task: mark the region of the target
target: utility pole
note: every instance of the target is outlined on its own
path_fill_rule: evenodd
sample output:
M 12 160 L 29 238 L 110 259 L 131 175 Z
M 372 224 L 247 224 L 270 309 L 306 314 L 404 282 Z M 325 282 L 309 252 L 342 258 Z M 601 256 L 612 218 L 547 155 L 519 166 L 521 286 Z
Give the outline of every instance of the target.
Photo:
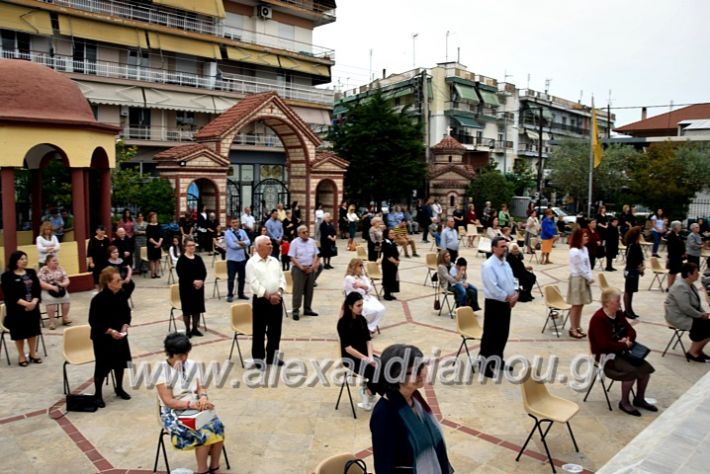
M 413 68 L 416 68 L 416 38 L 418 37 L 418 33 L 413 33 L 412 36 L 412 46 Z
M 448 29 L 446 32 L 445 39 L 446 37 L 445 46 L 445 62 L 448 62 L 448 43 L 450 32 Z
M 543 163 L 543 109 L 542 104 L 539 104 L 539 137 L 538 160 L 538 179 L 537 186 L 538 198 L 537 207 L 539 208 L 541 205 L 542 191 Z

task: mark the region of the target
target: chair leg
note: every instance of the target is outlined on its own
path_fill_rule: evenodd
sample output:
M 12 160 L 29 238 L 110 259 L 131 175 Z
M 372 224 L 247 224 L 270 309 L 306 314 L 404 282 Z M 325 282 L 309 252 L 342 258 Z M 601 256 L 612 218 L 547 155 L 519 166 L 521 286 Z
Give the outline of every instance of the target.
M 43 348 L 43 352 L 45 357 L 49 356 L 48 355 L 43 334 L 40 330 L 39 338 L 36 342 L 35 347 L 35 351 L 39 350 L 40 343 L 40 341 Z
M 551 420 L 541 420 L 537 423 L 537 427 L 540 434 L 542 442 L 549 460 L 553 473 L 556 473 L 556 471 L 552 457 L 545 439 L 552 426 L 554 422 Z M 547 428 L 543 433 L 541 426 L 541 424 L 546 421 L 550 423 Z
M 461 352 L 461 351 L 465 344 L 466 339 L 462 335 L 462 341 L 460 345 L 456 354 L 455 358 L 456 360 Z
M 357 418 L 351 393 L 350 388 L 348 381 L 348 376 L 346 375 L 341 386 L 338 398 L 336 402 L 335 408 L 337 411 L 339 404 L 344 388 L 346 388 L 350 403 L 354 419 L 358 419 Z
M 201 313 L 202 320 L 204 329 L 206 332 L 208 329 L 206 323 L 205 313 Z
M 584 402 L 586 402 L 591 391 L 593 387 L 596 382 L 597 378 L 597 376 L 595 376 L 590 385 L 583 399 Z
M 607 389 L 604 385 L 604 382 L 603 377 L 601 374 L 597 376 L 599 376 L 603 391 L 607 404 L 609 411 L 613 411 L 612 408 L 608 394 L 612 384 L 613 384 L 613 380 Z
M 177 332 L 177 326 L 176 321 L 174 316 L 174 312 L 175 308 L 173 306 L 170 311 L 169 324 L 169 332 L 171 332 L 171 328 L 174 327 L 175 332 Z
M 11 365 L 7 345 L 7 343 L 4 338 L 5 336 L 5 332 L 0 333 L 0 346 L 3 346 L 6 355 L 6 359 L 9 367 Z
M 167 456 L 167 453 L 165 445 L 164 436 L 168 434 L 162 429 L 159 436 L 159 440 L 157 448 L 156 453 L 153 472 L 157 472 L 158 462 L 161 448 L 167 472 L 170 472 L 169 464 Z
M 576 452 L 579 452 L 578 446 L 569 422 L 569 420 L 566 424 L 567 426 L 575 448 Z
M 675 341 L 676 343 L 673 347 L 675 349 L 676 346 L 678 341 L 676 341 L 675 340 L 677 336 L 677 330 L 671 337 L 663 352 L 662 353 L 662 357 L 666 357 L 665 356 L 672 343 Z
M 289 316 L 288 311 L 286 307 L 285 301 L 282 297 L 282 306 L 283 310 L 284 318 L 288 319 Z
M 70 388 L 66 368 L 68 364 L 69 363 L 65 361 L 63 365 L 63 386 L 64 394 L 66 395 L 70 393 Z
M 222 448 L 223 455 L 225 459 L 226 469 L 230 471 L 231 467 L 228 457 L 227 453 L 226 448 L 223 443 L 223 450 Z

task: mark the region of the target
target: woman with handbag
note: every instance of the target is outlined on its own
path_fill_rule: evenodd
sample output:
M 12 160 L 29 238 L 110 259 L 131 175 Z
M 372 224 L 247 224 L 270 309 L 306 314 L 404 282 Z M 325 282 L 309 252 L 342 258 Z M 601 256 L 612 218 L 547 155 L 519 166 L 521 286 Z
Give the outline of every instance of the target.
M 588 242 L 588 234 L 582 228 L 577 228 L 570 237 L 568 290 L 567 295 L 567 301 L 572 307 L 569 312 L 570 327 L 569 334 L 572 337 L 578 339 L 584 338 L 586 335 L 581 328 L 581 317 L 583 306 L 592 302 L 590 285 L 593 283 L 593 277 L 588 250 L 586 246 Z
M 330 213 L 324 213 L 323 220 L 320 225 L 320 252 L 323 259 L 324 269 L 333 269 L 333 267 L 330 263 L 332 257 L 337 255 L 337 247 L 336 243 L 337 237 L 337 233 L 332 221 L 332 217 Z
M 625 278 L 624 299 L 624 307 L 627 319 L 635 319 L 639 317 L 633 310 L 632 306 L 633 294 L 638 291 L 640 276 L 643 276 L 645 270 L 643 253 L 640 244 L 641 230 L 641 226 L 635 226 L 630 229 L 625 237 L 627 247 L 626 252 L 626 264 L 624 274 Z
M 541 248 L 542 255 L 541 264 L 551 264 L 549 257 L 554 243 L 558 239 L 558 234 L 552 210 L 548 208 L 544 212 L 544 216 L 541 223 L 541 232 L 540 237 L 542 241 L 542 250 Z
M 60 305 L 63 325 L 70 325 L 72 322 L 69 317 L 70 305 L 69 295 L 67 289 L 70 283 L 68 276 L 63 268 L 59 266 L 56 254 L 51 254 L 46 257 L 45 265 L 38 271 L 38 277 L 42 291 L 42 300 L 45 305 L 49 322 L 48 323 L 50 331 L 56 329 L 55 317 Z
M 596 361 L 602 364 L 605 376 L 613 380 L 621 381 L 622 399 L 619 403 L 619 410 L 634 416 L 642 416 L 635 407 L 641 408 L 654 412 L 658 411 L 657 407 L 648 403 L 645 399 L 645 393 L 651 374 L 656 370 L 645 360 L 627 356 L 627 351 L 634 346 L 637 334 L 621 310 L 621 296 L 619 290 L 612 288 L 603 290 L 601 298 L 602 306 L 591 318 L 589 328 L 589 335 L 591 350 L 595 357 Z M 635 398 L 630 403 L 629 396 L 635 381 L 636 391 Z M 615 355 L 608 360 L 607 355 Z
M 193 429 L 180 422 L 179 417 L 184 410 L 201 411 L 214 410 L 214 404 L 209 400 L 206 389 L 201 383 L 193 360 L 187 359 L 193 345 L 185 334 L 175 332 L 168 335 L 163 342 L 167 359 L 159 368 L 160 373 L 156 383 L 160 407 L 160 419 L 165 429 L 170 435 L 172 445 L 179 450 L 195 450 L 198 474 L 215 474 L 219 472 L 224 439 L 224 425 L 215 413 L 203 426 Z

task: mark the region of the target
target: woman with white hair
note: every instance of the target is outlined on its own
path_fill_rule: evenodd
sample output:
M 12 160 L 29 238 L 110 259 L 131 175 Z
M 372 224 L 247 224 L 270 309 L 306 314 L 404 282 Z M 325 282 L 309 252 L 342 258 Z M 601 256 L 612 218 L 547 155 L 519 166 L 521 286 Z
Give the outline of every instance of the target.
M 536 281 L 536 276 L 532 271 L 532 266 L 526 266 L 524 262 L 524 257 L 517 243 L 512 242 L 508 244 L 508 252 L 506 259 L 512 269 L 513 275 L 519 282 L 521 289 L 519 299 L 520 302 L 529 302 L 534 300 L 532 293 L 532 289 Z
M 330 263 L 331 257 L 337 255 L 337 248 L 336 243 L 337 233 L 332 222 L 331 213 L 324 213 L 323 220 L 320 225 L 320 252 L 323 259 L 324 269 L 333 269 Z
M 362 313 L 366 320 L 370 333 L 374 334 L 377 330 L 380 322 L 384 316 L 385 308 L 376 296 L 374 286 L 371 281 L 367 276 L 365 272 L 363 259 L 357 258 L 353 258 L 349 263 L 344 281 L 344 287 L 346 296 L 352 292 L 358 292 L 363 296 L 364 300 Z
M 369 235 L 368 246 L 368 261 L 376 261 L 379 257 L 381 250 L 383 239 L 383 229 L 384 227 L 382 217 L 376 216 L 371 219 L 371 226 L 368 231 Z
M 667 242 L 667 269 L 669 270 L 667 286 L 667 291 L 672 287 L 676 279 L 676 275 L 681 271 L 681 267 L 683 263 L 683 258 L 685 251 L 685 246 L 680 234 L 681 226 L 681 222 L 676 220 L 671 223 L 670 230 L 666 236 Z

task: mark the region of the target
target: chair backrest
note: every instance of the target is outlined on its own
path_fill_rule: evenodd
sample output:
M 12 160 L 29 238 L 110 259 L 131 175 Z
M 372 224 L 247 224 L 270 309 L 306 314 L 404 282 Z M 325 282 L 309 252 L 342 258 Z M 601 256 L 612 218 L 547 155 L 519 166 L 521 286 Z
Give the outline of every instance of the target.
M 143 261 L 148 261 L 147 248 L 148 247 L 140 247 L 140 259 Z
M 611 287 L 610 286 L 607 280 L 605 275 L 603 273 L 599 273 L 598 276 L 600 287 L 603 291 Z
M 541 382 L 536 381 L 534 377 L 531 376 L 530 371 L 532 369 L 528 369 L 528 373 L 521 386 L 523 405 L 526 412 L 536 411 L 536 405 L 539 406 L 539 404 L 550 397 L 549 391 L 548 391 L 544 382 L 540 381 Z
M 490 238 L 486 237 L 480 237 L 478 245 L 478 252 L 492 253 L 492 242 Z
M 466 228 L 463 226 L 459 226 L 458 229 L 459 237 L 461 238 L 465 236 L 466 232 Z
M 357 252 L 357 256 L 360 258 L 367 258 L 367 251 L 363 245 L 357 245 L 356 248 Z
M 543 288 L 544 299 L 546 306 L 551 307 L 557 307 L 561 305 L 567 305 L 559 289 L 556 285 L 548 285 Z
M 28 263 L 27 268 L 37 268 L 38 264 L 39 253 L 36 244 L 32 243 L 33 244 L 19 245 L 17 246 L 17 250 L 25 252 L 27 255 Z M 61 246 L 59 256 L 61 259 Z M 21 232 L 26 232 L 25 230 Z
M 221 279 L 227 278 L 227 262 L 224 260 L 217 260 L 215 264 L 215 277 L 218 278 L 223 278 Z
M 284 274 L 286 284 L 286 288 L 284 289 L 286 293 L 293 293 L 293 280 L 292 275 L 290 271 L 285 271 Z
M 354 455 L 349 453 L 343 453 L 328 458 L 320 462 L 313 474 L 344 474 L 345 465 L 349 461 L 355 460 L 358 458 Z M 353 464 L 345 474 L 367 474 L 359 466 Z
M 464 306 L 456 309 L 456 319 L 457 331 L 460 335 L 463 332 L 469 334 L 475 334 L 482 335 L 483 329 L 476 318 L 474 311 L 470 306 Z
M 233 331 L 248 335 L 251 335 L 252 331 L 252 308 L 251 304 L 244 302 L 236 303 L 231 306 L 231 323 Z
M 80 325 L 71 327 L 65 329 L 63 335 L 63 352 L 65 360 L 70 363 L 76 365 L 92 362 L 94 361 L 93 345 L 90 336 L 91 329 L 89 325 Z
M 650 258 L 651 266 L 652 270 L 655 272 L 663 272 L 663 269 L 657 257 L 652 257 Z
M 437 254 L 432 252 L 433 253 L 429 253 L 425 254 L 425 258 L 426 264 L 429 269 L 436 270 L 437 268 Z
M 9 330 L 4 326 L 4 322 L 6 317 L 6 308 L 4 303 L 0 303 L 0 332 L 9 332 Z
M 170 302 L 173 308 L 180 310 L 181 310 L 181 303 L 179 290 L 179 286 L 178 284 L 174 284 L 170 286 Z
M 372 279 L 381 279 L 382 277 L 380 266 L 376 263 L 378 262 L 368 262 L 370 261 L 366 262 L 366 270 L 369 278 Z

